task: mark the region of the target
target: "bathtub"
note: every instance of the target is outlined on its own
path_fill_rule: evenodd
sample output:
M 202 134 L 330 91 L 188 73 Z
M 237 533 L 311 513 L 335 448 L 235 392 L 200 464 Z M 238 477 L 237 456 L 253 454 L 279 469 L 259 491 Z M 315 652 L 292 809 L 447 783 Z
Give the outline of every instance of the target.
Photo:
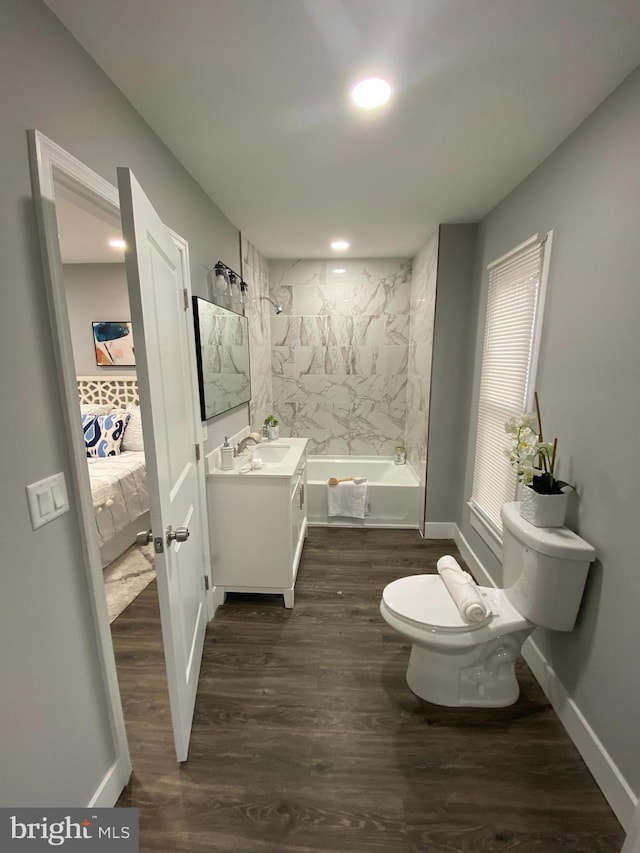
M 424 493 L 417 476 L 409 464 L 396 465 L 391 457 L 363 456 L 339 457 L 309 456 L 307 462 L 307 505 L 308 525 L 315 526 L 367 527 L 396 528 L 422 528 Z M 329 518 L 327 512 L 327 480 L 331 477 L 341 478 L 350 476 L 365 476 L 368 482 L 367 497 L 367 516 L 363 519 L 333 517 Z

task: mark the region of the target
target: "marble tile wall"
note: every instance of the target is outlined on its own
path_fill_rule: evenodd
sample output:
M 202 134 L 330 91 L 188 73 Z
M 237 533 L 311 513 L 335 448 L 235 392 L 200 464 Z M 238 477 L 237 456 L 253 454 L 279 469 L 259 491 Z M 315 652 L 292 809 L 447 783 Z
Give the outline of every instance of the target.
M 266 260 L 246 238 L 242 237 L 241 242 L 243 279 L 249 284 L 248 301 L 245 310 L 249 326 L 250 354 L 251 401 L 249 406 L 250 426 L 258 431 L 266 416 L 272 413 L 273 403 L 271 365 L 270 317 L 273 312 L 272 306 L 259 297 L 269 297 L 268 265 Z
M 427 448 L 435 306 L 438 262 L 439 231 L 435 231 L 414 258 L 411 294 L 407 381 L 407 412 L 405 437 L 407 457 L 419 475 L 423 489 L 426 482 Z
M 395 446 L 404 441 L 407 406 L 407 380 L 411 294 L 411 259 L 273 260 L 269 262 L 270 296 L 285 309 L 281 315 L 271 315 L 271 364 L 274 415 L 281 421 L 281 435 L 307 436 L 311 442 L 310 453 L 324 455 L 391 455 Z M 335 268 L 345 269 L 343 274 L 334 273 Z

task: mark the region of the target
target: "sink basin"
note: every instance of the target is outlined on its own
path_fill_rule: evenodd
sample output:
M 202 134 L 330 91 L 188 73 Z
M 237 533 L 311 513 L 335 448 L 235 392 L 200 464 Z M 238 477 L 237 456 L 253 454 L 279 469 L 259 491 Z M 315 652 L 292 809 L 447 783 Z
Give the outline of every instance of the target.
M 290 449 L 290 445 L 282 444 L 262 444 L 255 448 L 255 458 L 261 458 L 265 464 L 278 464 L 284 460 Z

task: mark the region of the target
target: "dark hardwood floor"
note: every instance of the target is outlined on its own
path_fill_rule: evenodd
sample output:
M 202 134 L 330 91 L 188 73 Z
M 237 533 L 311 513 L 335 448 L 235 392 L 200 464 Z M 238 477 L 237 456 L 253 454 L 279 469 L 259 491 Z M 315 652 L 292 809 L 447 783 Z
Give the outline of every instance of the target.
M 295 609 L 285 611 L 281 596 L 230 596 L 208 628 L 188 762 L 178 767 L 173 751 L 155 585 L 148 588 L 112 626 L 134 773 L 118 804 L 140 808 L 141 851 L 264 853 L 325 851 L 359 853 L 453 853 L 512 850 L 521 853 L 587 853 L 620 850 L 625 835 L 524 662 L 519 667 L 521 698 L 510 709 L 445 709 L 417 699 L 404 683 L 409 647 L 379 616 L 378 605 L 382 588 L 388 581 L 406 574 L 434 571 L 438 556 L 457 552 L 452 542 L 424 541 L 413 531 L 313 529 L 309 532 L 296 587 Z

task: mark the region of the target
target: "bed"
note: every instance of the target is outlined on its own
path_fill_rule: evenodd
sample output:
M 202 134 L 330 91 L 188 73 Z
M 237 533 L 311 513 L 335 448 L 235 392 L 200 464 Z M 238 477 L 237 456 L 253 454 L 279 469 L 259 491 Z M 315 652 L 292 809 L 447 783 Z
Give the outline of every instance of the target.
M 148 493 L 144 449 L 136 377 L 77 376 L 78 391 L 87 446 L 91 445 L 87 430 L 91 418 L 103 419 L 116 412 L 126 421 L 123 434 L 118 439 L 115 455 L 91 455 L 87 459 L 101 560 L 103 567 L 114 561 L 135 542 L 136 534 L 150 526 Z

